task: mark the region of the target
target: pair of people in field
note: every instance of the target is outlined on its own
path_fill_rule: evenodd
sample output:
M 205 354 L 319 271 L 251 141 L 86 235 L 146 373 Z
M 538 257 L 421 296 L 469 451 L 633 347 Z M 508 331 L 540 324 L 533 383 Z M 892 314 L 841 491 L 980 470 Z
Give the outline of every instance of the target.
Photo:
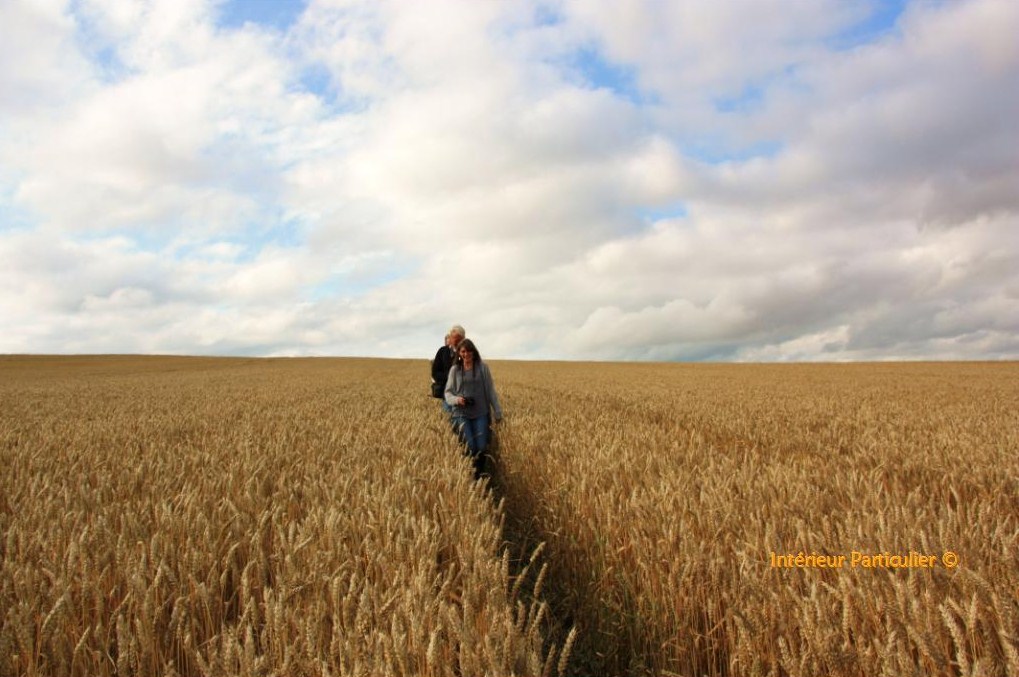
M 458 434 L 473 462 L 476 477 L 480 477 L 484 471 L 485 456 L 491 439 L 490 428 L 493 418 L 497 422 L 502 419 L 502 410 L 488 365 L 484 363 L 477 348 L 471 340 L 466 338 L 464 328 L 459 325 L 453 325 L 446 337 L 445 345 L 438 350 L 432 362 L 432 391 L 434 397 L 441 397 L 443 410 L 449 413 L 454 431 Z

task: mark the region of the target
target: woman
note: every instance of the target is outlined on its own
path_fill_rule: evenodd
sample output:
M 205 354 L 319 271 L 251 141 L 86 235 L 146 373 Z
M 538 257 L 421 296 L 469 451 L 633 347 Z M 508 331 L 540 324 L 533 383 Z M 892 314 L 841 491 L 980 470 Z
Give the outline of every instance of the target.
M 484 466 L 484 454 L 487 450 L 489 433 L 489 408 L 494 412 L 495 421 L 502 421 L 502 411 L 488 365 L 483 363 L 480 354 L 471 340 L 463 339 L 457 347 L 458 354 L 456 362 L 450 369 L 446 383 L 445 400 L 453 409 L 454 426 L 467 446 L 467 450 L 473 461 L 476 479 L 481 476 Z

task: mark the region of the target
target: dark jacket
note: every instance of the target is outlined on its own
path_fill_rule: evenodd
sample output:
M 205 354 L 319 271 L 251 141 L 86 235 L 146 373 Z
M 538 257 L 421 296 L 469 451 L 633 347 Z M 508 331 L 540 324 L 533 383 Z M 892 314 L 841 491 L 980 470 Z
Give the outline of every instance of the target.
M 437 352 L 431 364 L 431 376 L 433 383 L 438 385 L 436 397 L 443 397 L 442 393 L 444 392 L 449 372 L 455 360 L 454 350 L 444 344 Z

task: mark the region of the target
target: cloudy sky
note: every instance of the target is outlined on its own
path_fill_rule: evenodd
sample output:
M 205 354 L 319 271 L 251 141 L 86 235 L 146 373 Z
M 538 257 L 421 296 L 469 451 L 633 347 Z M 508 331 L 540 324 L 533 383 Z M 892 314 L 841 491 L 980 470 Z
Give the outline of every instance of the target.
M 1019 1 L 1010 0 L 909 1 L 783 0 L 572 0 L 485 2 L 310 0 L 1 0 L 0 5 L 0 353 L 137 353 L 431 357 L 450 323 L 463 323 L 487 358 L 721 360 L 1019 359 Z

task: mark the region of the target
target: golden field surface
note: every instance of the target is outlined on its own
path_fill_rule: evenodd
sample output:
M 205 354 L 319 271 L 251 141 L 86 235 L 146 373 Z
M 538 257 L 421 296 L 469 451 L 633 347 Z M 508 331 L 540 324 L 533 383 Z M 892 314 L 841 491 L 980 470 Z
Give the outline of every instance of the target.
M 491 368 L 505 411 L 492 481 L 475 482 L 427 388 L 425 360 L 0 357 L 0 675 L 566 674 L 687 675 L 1019 675 L 1019 363 L 926 363 L 827 365 L 721 365 L 492 362 Z
M 542 653 L 543 608 L 524 602 L 502 554 L 500 511 L 472 480 L 432 399 L 419 396 L 421 363 L 354 360 L 271 360 L 107 357 L 85 358 L 0 358 L 0 675 L 408 675 L 553 674 L 559 666 L 551 648 Z

